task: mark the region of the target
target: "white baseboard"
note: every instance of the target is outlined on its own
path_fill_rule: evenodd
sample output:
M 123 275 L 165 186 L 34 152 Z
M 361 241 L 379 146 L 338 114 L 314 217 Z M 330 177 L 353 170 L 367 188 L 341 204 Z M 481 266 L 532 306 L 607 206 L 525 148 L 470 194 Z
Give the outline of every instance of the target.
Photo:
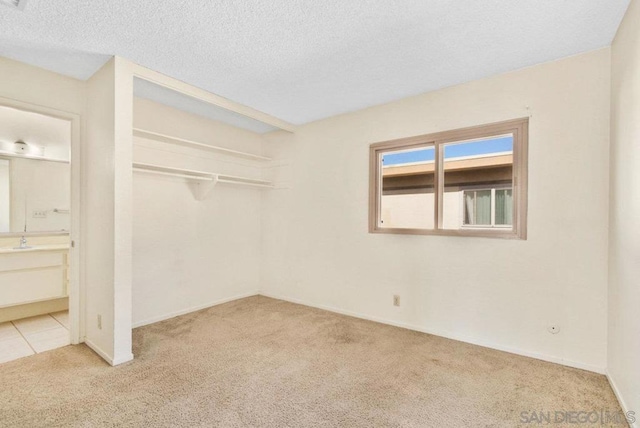
M 134 357 L 132 353 L 122 356 L 118 358 L 113 358 L 98 346 L 96 344 L 85 338 L 84 343 L 97 354 L 112 366 L 117 366 L 117 365 L 125 363 L 134 359 Z
M 173 318 L 179 316 L 211 307 L 230 302 L 236 300 L 257 295 L 260 293 L 256 291 L 254 292 L 250 292 L 218 300 L 204 304 L 165 314 L 133 323 L 132 328 L 136 328 Z
M 282 296 L 266 292 L 259 292 L 263 296 L 286 301 L 332 312 L 389 325 L 438 336 L 493 349 L 532 358 L 576 368 L 601 374 L 607 373 L 605 367 L 582 363 L 558 357 L 546 355 L 493 343 L 480 339 L 465 336 L 441 330 L 425 328 L 421 326 L 390 320 L 328 306 L 324 305 L 319 305 L 286 296 Z
M 85 338 L 84 343 L 97 354 L 111 365 L 113 366 L 113 360 L 111 356 L 110 356 L 98 346 L 91 341 Z
M 623 412 L 626 414 L 631 411 L 633 411 L 629 407 L 621 394 L 613 377 L 608 371 L 606 376 L 611 387 L 621 407 Z M 632 428 L 640 428 L 640 421 L 637 419 L 640 418 L 640 410 L 633 410 L 636 412 L 635 414 L 636 422 L 628 425 Z
M 113 361 L 111 357 L 99 347 L 95 344 L 89 340 L 85 338 L 84 343 L 97 354 L 111 365 L 113 365 Z
M 125 355 L 118 358 L 112 359 L 111 364 L 112 366 L 116 366 L 133 360 L 135 356 L 131 353 Z

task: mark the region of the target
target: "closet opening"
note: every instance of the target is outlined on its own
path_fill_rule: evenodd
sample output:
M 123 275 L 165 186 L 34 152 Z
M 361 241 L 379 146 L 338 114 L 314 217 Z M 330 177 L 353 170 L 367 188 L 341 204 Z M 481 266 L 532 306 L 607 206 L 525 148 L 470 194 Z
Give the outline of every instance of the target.
M 132 306 L 133 328 L 211 306 L 223 301 L 256 294 L 259 287 L 259 254 L 261 230 L 260 214 L 262 195 L 276 188 L 273 159 L 263 152 L 263 134 L 279 128 L 213 104 L 189 92 L 190 87 L 181 92 L 168 85 L 134 76 L 132 169 L 133 173 Z

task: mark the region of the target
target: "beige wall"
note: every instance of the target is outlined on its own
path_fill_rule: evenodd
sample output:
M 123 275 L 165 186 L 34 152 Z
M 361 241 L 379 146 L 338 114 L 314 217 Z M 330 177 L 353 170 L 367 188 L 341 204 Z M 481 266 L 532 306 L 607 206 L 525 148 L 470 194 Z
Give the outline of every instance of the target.
M 608 172 L 610 49 L 601 50 L 461 85 L 301 126 L 292 137 L 276 132 L 265 146 L 265 152 L 291 163 L 291 189 L 265 193 L 263 200 L 263 293 L 450 337 L 602 372 L 606 364 Z M 457 237 L 367 234 L 369 144 L 376 142 L 524 117 L 530 115 L 528 241 Z M 556 336 L 547 332 L 548 325 L 558 325 L 561 330 Z M 401 295 L 402 306 L 393 307 L 393 294 Z
M 0 56 L 0 97 L 7 98 L 76 114 L 83 114 L 85 107 L 85 82 L 5 58 Z
M 612 45 L 611 183 L 610 214 L 609 297 L 608 373 L 625 409 L 640 412 L 640 319 L 638 315 L 640 304 L 640 143 L 640 2 L 633 0 Z

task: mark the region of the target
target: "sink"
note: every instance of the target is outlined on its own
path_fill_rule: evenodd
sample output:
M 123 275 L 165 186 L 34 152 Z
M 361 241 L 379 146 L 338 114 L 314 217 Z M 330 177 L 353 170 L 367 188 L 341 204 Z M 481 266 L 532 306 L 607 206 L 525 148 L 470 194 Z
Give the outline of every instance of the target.
M 38 245 L 32 245 L 9 247 L 0 247 L 0 259 L 2 259 L 1 255 L 6 254 L 17 254 L 21 252 L 27 253 L 40 252 L 53 252 L 68 251 L 70 250 L 70 246 L 66 244 L 39 245 Z

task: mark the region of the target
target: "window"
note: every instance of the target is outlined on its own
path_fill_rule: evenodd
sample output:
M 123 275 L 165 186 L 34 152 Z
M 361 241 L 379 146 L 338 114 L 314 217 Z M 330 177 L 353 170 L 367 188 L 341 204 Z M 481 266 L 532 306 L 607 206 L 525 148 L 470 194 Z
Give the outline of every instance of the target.
M 517 238 L 526 239 L 527 171 L 528 118 L 505 122 L 374 144 L 370 146 L 370 232 L 381 233 L 429 234 Z
M 513 206 L 512 199 L 512 189 L 495 189 L 473 190 L 467 190 L 463 191 L 463 199 L 462 204 L 464 212 L 463 219 L 464 217 L 463 225 L 470 227 L 511 227 Z

